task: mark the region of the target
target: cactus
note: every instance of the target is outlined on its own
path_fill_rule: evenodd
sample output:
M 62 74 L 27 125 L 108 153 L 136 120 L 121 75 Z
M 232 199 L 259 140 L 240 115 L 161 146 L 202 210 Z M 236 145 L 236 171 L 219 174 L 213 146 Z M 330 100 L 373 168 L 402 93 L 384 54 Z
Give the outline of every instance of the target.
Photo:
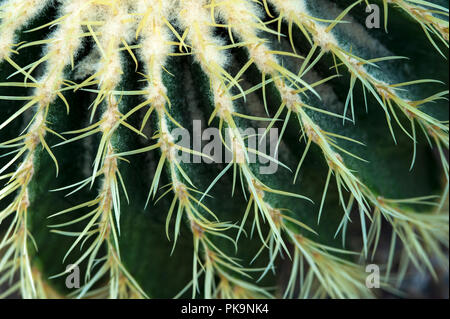
M 25 298 L 275 298 L 373 298 L 379 291 L 366 286 L 366 265 L 376 263 L 381 269 L 381 289 L 399 294 L 408 269 L 414 268 L 438 278 L 436 267 L 448 268 L 448 90 L 448 0 L 2 0 L 0 6 L 0 285 L 9 284 L 2 297 L 18 292 Z M 379 29 L 366 26 L 368 3 L 381 8 Z M 79 273 L 81 286 L 68 287 L 67 277 Z

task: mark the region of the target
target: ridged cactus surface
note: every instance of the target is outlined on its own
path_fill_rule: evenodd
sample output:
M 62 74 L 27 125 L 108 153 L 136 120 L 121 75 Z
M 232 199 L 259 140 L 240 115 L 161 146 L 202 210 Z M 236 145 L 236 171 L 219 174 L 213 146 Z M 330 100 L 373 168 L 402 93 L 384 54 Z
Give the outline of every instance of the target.
M 409 269 L 418 269 L 440 280 L 436 268 L 448 269 L 448 40 L 448 0 L 2 0 L 0 6 L 0 284 L 9 287 L 0 297 L 19 292 L 23 298 L 179 298 L 373 298 L 382 290 L 399 295 Z M 374 263 L 380 270 L 380 289 L 368 288 L 366 267 Z M 80 274 L 80 287 L 68 287 L 66 277 Z

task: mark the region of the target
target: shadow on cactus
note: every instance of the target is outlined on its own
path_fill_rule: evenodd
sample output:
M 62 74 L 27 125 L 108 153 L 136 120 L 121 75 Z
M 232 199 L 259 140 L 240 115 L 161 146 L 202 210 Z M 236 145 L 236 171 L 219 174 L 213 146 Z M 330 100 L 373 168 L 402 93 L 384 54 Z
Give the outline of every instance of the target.
M 0 285 L 9 287 L 0 292 L 1 297 L 18 293 L 24 298 L 374 298 L 386 292 L 401 296 L 403 284 L 412 268 L 440 279 L 438 269 L 448 269 L 448 48 L 448 1 L 382 0 L 30 0 L 2 0 L 0 10 Z M 381 275 L 372 283 L 366 270 L 375 267 Z

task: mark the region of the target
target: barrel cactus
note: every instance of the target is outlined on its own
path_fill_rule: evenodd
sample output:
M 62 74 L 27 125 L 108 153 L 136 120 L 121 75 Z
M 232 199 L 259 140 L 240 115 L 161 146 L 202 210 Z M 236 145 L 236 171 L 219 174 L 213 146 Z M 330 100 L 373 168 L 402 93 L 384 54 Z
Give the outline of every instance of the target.
M 0 6 L 0 282 L 2 298 L 18 292 L 23 298 L 377 298 L 382 290 L 399 295 L 410 268 L 440 279 L 436 269 L 448 269 L 448 79 L 448 0 L 2 0 Z M 368 282 L 370 264 L 380 271 L 378 282 Z

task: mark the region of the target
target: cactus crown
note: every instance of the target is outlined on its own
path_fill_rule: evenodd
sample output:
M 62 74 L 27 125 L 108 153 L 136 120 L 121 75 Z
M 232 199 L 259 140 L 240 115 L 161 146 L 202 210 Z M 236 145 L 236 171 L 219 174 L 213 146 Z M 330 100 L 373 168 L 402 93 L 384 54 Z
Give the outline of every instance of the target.
M 81 297 L 139 298 L 188 296 L 209 298 L 292 297 L 374 297 L 374 291 L 366 287 L 365 265 L 377 260 L 384 265 L 383 288 L 393 292 L 411 265 L 434 275 L 436 263 L 448 267 L 445 253 L 448 248 L 448 215 L 445 211 L 448 194 L 448 111 L 446 103 L 448 78 L 448 2 L 435 0 L 77 0 L 0 0 L 0 215 L 0 283 L 12 282 L 6 294 L 19 290 L 24 298 Z M 384 9 L 384 25 L 370 30 L 366 25 L 368 3 Z M 195 122 L 215 130 L 219 147 L 207 148 Z M 80 268 L 84 284 L 74 291 L 66 290 L 63 277 Z M 282 262 L 290 264 L 288 280 L 279 281 Z M 376 253 L 384 241 L 389 248 L 383 259 Z M 176 132 L 188 132 L 187 144 Z M 274 165 L 275 171 L 267 172 L 267 165 Z M 261 146 L 272 147 L 268 155 Z M 256 133 L 257 143 L 250 143 Z

